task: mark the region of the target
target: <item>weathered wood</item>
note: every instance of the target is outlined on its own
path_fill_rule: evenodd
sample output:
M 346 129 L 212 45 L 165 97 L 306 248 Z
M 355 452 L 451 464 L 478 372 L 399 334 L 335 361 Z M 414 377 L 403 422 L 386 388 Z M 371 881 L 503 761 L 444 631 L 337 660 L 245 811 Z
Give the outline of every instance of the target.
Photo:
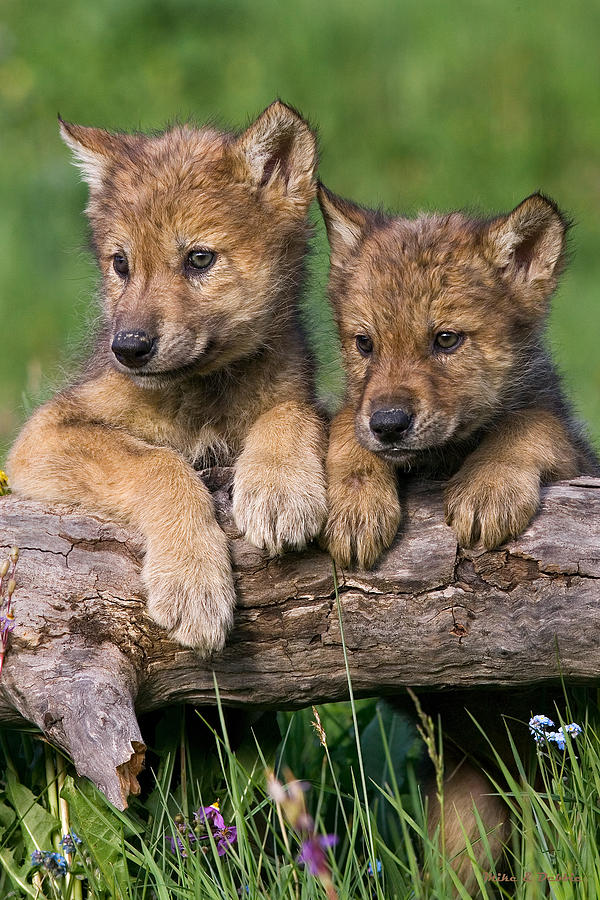
M 348 697 L 331 560 L 317 548 L 272 560 L 237 536 L 231 521 L 228 470 L 214 470 L 208 477 L 221 523 L 231 535 L 239 598 L 235 628 L 223 653 L 206 662 L 174 643 L 145 615 L 138 538 L 125 528 L 67 507 L 47 507 L 13 497 L 0 499 L 0 548 L 21 547 L 14 607 L 17 621 L 0 683 L 0 721 L 17 724 L 26 718 L 72 755 L 79 772 L 93 779 L 116 805 L 123 806 L 136 781 L 145 750 L 135 714 L 176 701 L 215 703 L 213 672 L 224 703 L 288 708 Z M 600 479 L 582 478 L 545 489 L 540 513 L 522 538 L 494 552 L 459 551 L 452 531 L 444 524 L 440 485 L 415 483 L 406 497 L 407 519 L 393 547 L 373 573 L 340 572 L 340 603 L 353 687 L 357 695 L 390 694 L 407 685 L 424 690 L 481 686 L 511 686 L 552 682 L 562 674 L 573 681 L 593 683 L 600 678 Z

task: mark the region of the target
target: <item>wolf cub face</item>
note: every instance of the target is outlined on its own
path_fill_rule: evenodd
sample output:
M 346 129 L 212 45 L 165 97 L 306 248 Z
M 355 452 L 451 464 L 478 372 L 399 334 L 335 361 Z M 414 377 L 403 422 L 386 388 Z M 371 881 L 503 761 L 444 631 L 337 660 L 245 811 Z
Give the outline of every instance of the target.
M 414 220 L 391 218 L 344 201 L 320 187 L 320 199 L 332 248 L 330 294 L 339 324 L 348 381 L 348 398 L 355 410 L 355 429 L 359 443 L 384 459 L 408 468 L 431 450 L 469 437 L 502 409 L 510 408 L 511 398 L 528 378 L 528 350 L 547 314 L 548 300 L 564 261 L 566 223 L 554 204 L 539 194 L 529 197 L 509 215 L 486 221 L 473 220 L 458 212 L 447 215 L 423 215 Z
M 72 149 L 90 188 L 89 214 L 94 244 L 102 274 L 106 349 L 113 365 L 142 386 L 157 387 L 186 375 L 208 373 L 263 347 L 277 318 L 281 287 L 280 271 L 299 273 L 307 235 L 306 213 L 315 193 L 314 171 L 317 161 L 315 138 L 305 122 L 290 108 L 276 101 L 240 136 L 183 125 L 156 136 L 121 134 L 61 122 L 62 137 Z

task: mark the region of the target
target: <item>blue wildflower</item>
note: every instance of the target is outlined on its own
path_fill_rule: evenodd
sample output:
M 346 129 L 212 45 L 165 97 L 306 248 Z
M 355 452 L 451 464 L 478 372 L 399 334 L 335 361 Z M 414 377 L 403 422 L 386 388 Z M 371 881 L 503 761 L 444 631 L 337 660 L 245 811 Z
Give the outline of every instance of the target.
M 38 866 L 42 864 L 44 860 L 44 853 L 40 850 L 35 850 L 31 855 L 31 866 Z
M 376 870 L 377 874 L 380 874 L 382 870 L 382 863 L 380 859 L 376 858 L 375 862 L 376 866 Z M 373 876 L 374 874 L 373 868 L 371 862 L 369 861 L 367 869 L 369 876 Z
M 566 736 L 568 735 L 574 738 L 578 737 L 582 731 L 581 727 L 576 723 L 571 723 L 564 726 L 560 726 L 556 731 L 547 729 L 554 727 L 554 722 L 546 716 L 542 715 L 535 715 L 529 722 L 529 729 L 535 740 L 539 745 L 546 745 L 551 742 L 556 744 L 559 749 L 564 751 L 566 748 Z
M 42 855 L 41 866 L 47 870 L 49 874 L 56 878 L 64 877 L 67 872 L 67 863 L 65 857 L 61 854 L 54 852 L 45 851 Z
M 68 867 L 67 862 L 64 856 L 58 853 L 54 854 L 54 862 L 55 866 L 54 873 L 55 877 L 64 877 L 67 873 Z
M 548 739 L 554 741 L 560 749 L 564 751 L 566 748 L 566 741 L 567 735 L 573 738 L 577 738 L 582 732 L 581 727 L 576 723 L 570 723 L 570 724 L 559 727 L 557 732 L 548 735 Z
M 59 843 L 64 853 L 72 855 L 76 852 L 77 848 L 82 842 L 75 832 L 71 832 L 64 835 Z
M 554 723 L 551 719 L 544 715 L 534 715 L 529 721 L 529 729 L 535 741 L 539 744 L 544 744 L 546 739 L 546 727 L 554 727 Z
M 559 731 L 545 732 L 545 740 L 548 742 L 553 742 L 557 745 L 560 750 L 565 750 L 566 745 L 565 742 L 565 737 L 559 729 Z

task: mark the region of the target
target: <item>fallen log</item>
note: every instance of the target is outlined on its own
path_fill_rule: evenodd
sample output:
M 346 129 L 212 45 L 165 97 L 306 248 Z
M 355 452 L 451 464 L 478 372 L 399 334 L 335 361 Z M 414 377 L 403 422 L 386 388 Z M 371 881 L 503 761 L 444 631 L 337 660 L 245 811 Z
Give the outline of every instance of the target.
M 214 677 L 223 703 L 283 709 L 348 698 L 348 689 L 332 563 L 317 547 L 273 560 L 240 538 L 231 521 L 230 470 L 217 469 L 202 474 L 212 491 L 219 520 L 230 535 L 239 599 L 235 626 L 224 652 L 206 661 L 174 643 L 145 614 L 139 538 L 124 527 L 66 506 L 47 506 L 10 496 L 0 500 L 0 551 L 21 548 L 14 599 L 16 622 L 0 683 L 0 723 L 18 725 L 27 720 L 72 757 L 78 772 L 91 778 L 117 807 L 125 807 L 128 794 L 136 792 L 145 749 L 135 714 L 176 702 L 215 704 Z M 414 482 L 406 497 L 406 518 L 394 546 L 372 572 L 338 572 L 339 604 L 353 688 L 357 696 L 392 694 L 407 686 L 423 690 L 534 685 L 555 682 L 561 675 L 580 684 L 598 681 L 600 670 L 600 479 L 581 478 L 545 489 L 540 512 L 522 538 L 495 551 L 458 550 L 452 530 L 444 524 L 440 484 Z

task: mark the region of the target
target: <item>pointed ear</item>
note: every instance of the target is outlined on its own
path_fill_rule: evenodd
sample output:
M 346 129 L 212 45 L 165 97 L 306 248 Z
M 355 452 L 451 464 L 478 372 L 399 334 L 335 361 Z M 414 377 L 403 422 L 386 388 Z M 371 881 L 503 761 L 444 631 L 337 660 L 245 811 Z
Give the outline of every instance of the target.
M 235 142 L 234 148 L 241 165 L 241 177 L 275 199 L 285 199 L 305 212 L 315 196 L 315 176 L 318 160 L 316 136 L 307 123 L 294 109 L 277 100 L 264 111 Z
M 486 254 L 495 265 L 505 270 L 505 275 L 524 286 L 553 288 L 564 264 L 568 223 L 554 202 L 540 193 L 536 193 L 527 198 L 509 214 L 492 222 L 484 238 Z
M 355 250 L 358 246 L 367 230 L 374 224 L 377 218 L 377 214 L 342 198 L 329 191 L 320 181 L 318 187 L 318 200 L 326 225 L 332 256 L 343 256 Z
M 61 137 L 65 143 L 73 152 L 75 164 L 80 168 L 83 180 L 87 182 L 91 190 L 98 190 L 102 187 L 108 163 L 116 155 L 119 136 L 98 128 L 88 127 L 65 122 L 59 115 L 59 124 Z

